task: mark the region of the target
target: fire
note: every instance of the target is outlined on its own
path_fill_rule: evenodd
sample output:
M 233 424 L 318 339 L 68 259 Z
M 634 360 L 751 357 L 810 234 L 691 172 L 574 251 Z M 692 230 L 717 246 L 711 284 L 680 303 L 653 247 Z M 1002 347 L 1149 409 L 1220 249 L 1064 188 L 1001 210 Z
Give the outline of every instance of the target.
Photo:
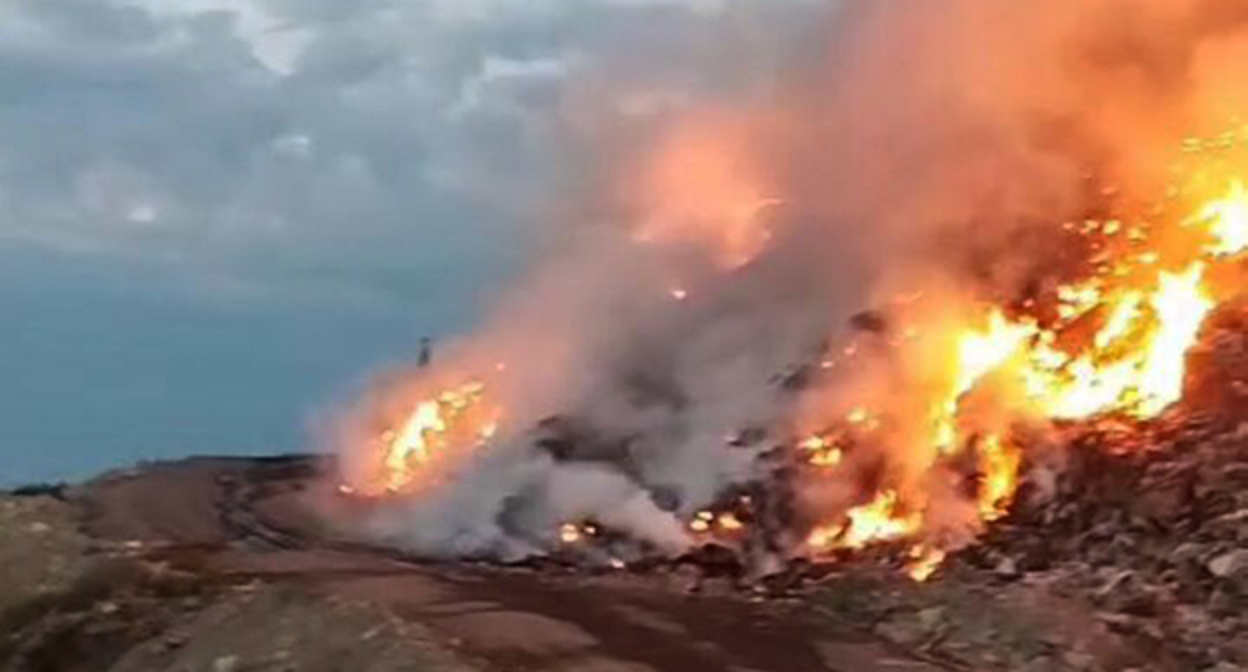
M 898 493 L 892 489 L 879 493 L 870 503 L 850 509 L 846 514 L 847 523 L 816 528 L 807 538 L 808 545 L 819 550 L 836 549 L 862 549 L 872 544 L 900 539 L 911 535 L 921 527 L 922 521 L 920 516 L 903 511 Z
M 1200 204 L 1175 233 L 1153 224 L 1128 226 L 1117 220 L 1064 226 L 1067 231 L 1093 237 L 1102 253 L 1092 260 L 1089 277 L 1055 288 L 1049 300 L 1030 300 L 1020 307 L 983 306 L 978 323 L 931 336 L 951 344 L 950 366 L 940 385 L 919 386 L 912 394 L 929 395 L 927 429 L 923 432 L 936 454 L 936 465 L 972 448 L 976 459 L 976 496 L 979 521 L 992 522 L 1007 513 L 1017 491 L 1026 454 L 1003 427 L 1001 418 L 1033 417 L 1053 421 L 1077 421 L 1105 414 L 1145 420 L 1157 417 L 1183 397 L 1187 357 L 1208 317 L 1225 298 L 1208 280 L 1248 249 L 1248 189 L 1241 180 L 1232 180 L 1224 193 Z M 814 527 L 805 544 L 815 553 L 909 540 L 909 574 L 920 581 L 929 577 L 948 551 L 925 540 L 924 502 L 929 495 L 918 486 L 890 485 L 888 479 L 867 503 L 844 512 L 841 522 Z M 814 434 L 795 443 L 810 465 L 835 466 L 842 458 L 836 435 Z M 968 406 L 968 398 L 990 378 L 998 382 L 994 390 L 995 416 L 981 417 Z M 863 412 L 859 406 L 846 417 L 857 432 L 871 436 L 888 427 L 883 417 Z M 924 333 L 923 324 L 908 324 L 905 333 Z
M 1128 289 L 1108 298 L 1098 292 L 1099 302 L 1070 312 L 1070 322 L 1099 313 L 1107 315 L 1087 350 L 1075 356 L 1054 346 L 1060 331 L 1040 332 L 1038 342 L 1028 351 L 1021 375 L 1033 398 L 1049 418 L 1072 420 L 1103 413 L 1125 413 L 1140 419 L 1153 418 L 1181 398 L 1187 352 L 1194 343 L 1205 320 L 1216 304 L 1203 284 L 1205 262 L 1195 262 L 1180 273 L 1158 272 L 1149 287 Z
M 710 511 L 698 511 L 688 525 L 690 530 L 696 533 L 706 533 L 711 531 L 715 518 L 715 514 Z
M 919 583 L 927 580 L 939 569 L 947 555 L 946 551 L 933 546 L 921 545 L 912 548 L 909 554 L 909 561 L 907 567 L 908 576 Z
M 380 463 L 375 477 L 357 490 L 372 495 L 409 492 L 420 486 L 424 474 L 444 453 L 463 447 L 483 444 L 494 436 L 498 428 L 498 411 L 485 401 L 486 385 L 477 380 L 444 390 L 430 398 L 419 401 L 397 428 L 383 432 L 379 438 Z
M 849 522 L 843 533 L 839 542 L 844 548 L 857 549 L 863 548 L 870 544 L 897 539 L 910 535 L 918 529 L 921 524 L 921 519 L 913 514 L 903 514 L 900 507 L 900 500 L 896 491 L 885 491 L 870 503 L 850 510 L 847 514 Z
M 982 519 L 990 521 L 998 518 L 1005 514 L 1018 486 L 1018 477 L 1022 459 L 1021 452 L 1007 440 L 999 436 L 993 435 L 985 438 L 979 447 L 980 467 L 979 511 Z
M 807 452 L 807 460 L 810 464 L 821 467 L 834 467 L 840 464 L 843 459 L 843 450 L 836 445 L 833 439 L 825 436 L 812 436 L 801 442 L 800 447 Z
M 1209 203 L 1194 217 L 1188 220 L 1188 225 L 1197 226 L 1205 225 L 1214 242 L 1207 250 L 1214 255 L 1234 255 L 1248 249 L 1248 190 L 1240 179 L 1232 180 L 1226 195 Z
M 818 363 L 822 376 L 847 376 L 879 362 L 879 353 L 917 353 L 862 387 L 866 398 L 838 399 L 832 413 L 819 409 L 816 430 L 784 445 L 791 453 L 783 464 L 815 479 L 838 478 L 857 472 L 872 486 L 851 494 L 856 505 L 831 512 L 794 538 L 809 555 L 855 551 L 882 544 L 896 547 L 910 577 L 923 581 L 934 574 L 954 546 L 1010 512 L 1028 459 L 1023 423 L 1066 423 L 1104 416 L 1143 422 L 1157 417 L 1183 398 L 1187 358 L 1208 318 L 1235 288 L 1222 281 L 1248 250 L 1248 187 L 1236 178 L 1199 204 L 1188 190 L 1151 212 L 1152 221 L 1118 220 L 1069 222 L 1054 228 L 1054 235 L 1081 237 L 1090 253 L 1081 275 L 1058 286 L 1045 285 L 1024 297 L 967 297 L 957 292 L 952 309 L 938 290 L 899 295 L 871 335 L 829 351 Z M 769 231 L 761 211 L 773 205 L 762 185 L 733 171 L 738 149 L 713 134 L 674 144 L 652 186 L 656 218 L 638 234 L 645 239 L 710 239 L 723 267 L 747 264 L 768 245 Z M 502 417 L 484 382 L 469 380 L 418 400 L 372 444 L 376 467 L 369 480 L 343 485 L 342 494 L 411 494 L 440 479 L 442 462 L 492 440 Z M 761 520 L 745 497 L 737 507 L 696 511 L 684 524 L 692 537 L 736 542 L 748 536 Z M 552 543 L 579 544 L 601 533 L 590 523 L 564 523 L 551 535 Z M 931 506 L 938 496 L 968 495 L 955 524 Z M 673 301 L 689 300 L 690 291 L 674 283 L 666 288 Z M 683 190 L 688 173 L 704 177 Z
M 573 523 L 565 523 L 560 527 L 559 536 L 561 541 L 565 544 L 575 544 L 583 539 L 583 535 L 579 526 Z

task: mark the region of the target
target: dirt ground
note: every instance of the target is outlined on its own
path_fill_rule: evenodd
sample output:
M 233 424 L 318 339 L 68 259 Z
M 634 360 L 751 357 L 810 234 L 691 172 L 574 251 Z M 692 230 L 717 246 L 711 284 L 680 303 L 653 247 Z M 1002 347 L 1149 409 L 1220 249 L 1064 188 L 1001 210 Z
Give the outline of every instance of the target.
M 427 670 L 431 671 L 694 672 L 936 672 L 942 670 L 1101 670 L 1162 669 L 1131 655 L 1130 643 L 1099 634 L 1085 613 L 1065 602 L 1035 602 L 1046 592 L 1023 585 L 974 589 L 975 582 L 942 581 L 918 587 L 899 577 L 865 571 L 829 577 L 825 583 L 784 594 L 763 594 L 673 568 L 591 573 L 551 567 L 506 568 L 470 563 L 426 564 L 336 537 L 317 503 L 323 499 L 312 457 L 265 460 L 195 460 L 112 474 L 78 487 L 0 498 L 0 669 L 17 671 L 182 672 Z

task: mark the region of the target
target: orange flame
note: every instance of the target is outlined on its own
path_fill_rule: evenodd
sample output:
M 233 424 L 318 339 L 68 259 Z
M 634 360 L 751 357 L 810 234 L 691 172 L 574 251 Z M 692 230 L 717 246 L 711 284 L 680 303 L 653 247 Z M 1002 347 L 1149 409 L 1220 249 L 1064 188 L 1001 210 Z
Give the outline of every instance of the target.
M 486 386 L 477 380 L 443 391 L 431 398 L 420 401 L 396 429 L 385 431 L 379 438 L 381 457 L 376 476 L 358 490 L 370 495 L 412 492 L 423 483 L 422 477 L 444 453 L 462 447 L 483 444 L 493 437 L 498 427 L 498 411 L 485 401 Z
M 1240 180 L 1232 180 L 1224 193 L 1208 201 L 1185 220 L 1175 240 L 1195 235 L 1204 243 L 1152 246 L 1152 226 L 1125 227 L 1120 221 L 1086 222 L 1080 228 L 1068 224 L 1065 229 L 1102 237 L 1109 254 L 1095 260 L 1095 272 L 1090 278 L 1055 289 L 1055 317 L 989 307 L 978 326 L 958 328 L 953 335 L 950 371 L 943 384 L 922 388 L 913 394 L 931 394 L 927 435 L 938 456 L 949 456 L 973 444 L 978 462 L 977 510 L 980 521 L 995 521 L 1008 511 L 1019 484 L 1024 455 L 1021 447 L 1009 439 L 999 420 L 983 420 L 965 406 L 968 396 L 992 376 L 1019 398 L 1004 402 L 1016 418 L 1022 413 L 1052 420 L 1078 420 L 1105 414 L 1119 414 L 1143 420 L 1156 417 L 1183 397 L 1187 356 L 1209 315 L 1223 299 L 1207 279 L 1248 250 L 1248 190 Z M 816 527 L 807 537 L 807 546 L 816 552 L 847 549 L 920 537 L 925 531 L 922 503 L 928 495 L 893 486 L 884 486 L 869 503 L 849 510 L 843 522 Z M 942 561 L 947 550 L 923 541 L 911 546 L 910 575 L 919 580 L 927 579 Z M 812 464 L 836 464 L 842 459 L 833 438 L 815 434 L 797 443 Z M 867 431 L 880 427 L 877 419 Z
M 887 490 L 879 494 L 870 503 L 850 509 L 846 514 L 847 522 L 842 524 L 818 527 L 807 537 L 807 544 L 817 550 L 840 549 L 862 549 L 872 544 L 905 538 L 918 531 L 922 523 L 921 516 L 903 511 L 897 491 Z

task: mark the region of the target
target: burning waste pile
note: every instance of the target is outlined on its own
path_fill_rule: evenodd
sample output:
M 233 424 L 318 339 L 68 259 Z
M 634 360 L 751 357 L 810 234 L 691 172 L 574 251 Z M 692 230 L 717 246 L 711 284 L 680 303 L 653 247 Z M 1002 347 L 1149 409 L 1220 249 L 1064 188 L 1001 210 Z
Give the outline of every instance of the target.
M 1009 575 L 1076 562 L 1089 569 L 1071 580 L 1106 584 L 1105 567 L 1118 568 L 1113 599 L 1193 601 L 1230 604 L 1248 591 L 1244 481 L 1244 385 L 1242 290 L 1248 250 L 1248 129 L 1232 121 L 1248 102 L 1248 12 L 1233 2 L 1046 4 L 951 0 L 947 2 L 848 3 L 811 32 L 830 43 L 825 64 L 795 63 L 779 94 L 727 104 L 685 104 L 647 121 L 653 142 L 613 158 L 592 198 L 608 223 L 561 228 L 561 245 L 501 302 L 486 327 L 443 352 L 431 367 L 388 375 L 334 425 L 344 493 L 367 506 L 362 535 L 428 557 L 515 559 L 542 556 L 608 569 L 685 556 L 755 579 L 869 556 L 925 581 L 955 557 Z

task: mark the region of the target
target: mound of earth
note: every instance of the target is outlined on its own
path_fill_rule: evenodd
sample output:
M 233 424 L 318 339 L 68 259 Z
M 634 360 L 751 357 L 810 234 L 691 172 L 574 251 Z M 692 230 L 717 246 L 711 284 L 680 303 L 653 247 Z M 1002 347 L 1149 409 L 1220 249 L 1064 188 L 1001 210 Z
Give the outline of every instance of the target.
M 567 672 L 928 672 L 960 670 L 1233 672 L 1246 662 L 1243 598 L 1245 591 L 1243 471 L 1248 452 L 1248 430 L 1192 420 L 1156 440 L 1161 448 L 1067 470 L 1055 484 L 1064 495 L 1030 506 L 1025 500 L 983 543 L 952 558 L 931 581 L 919 584 L 866 555 L 849 565 L 793 573 L 752 585 L 692 558 L 664 565 L 596 572 L 548 564 L 508 567 L 474 563 L 429 563 L 353 542 L 324 522 L 330 490 L 323 458 L 203 459 L 145 466 L 65 488 L 32 488 L 0 497 L 0 669 L 18 671 L 137 672 L 557 670 Z M 1147 484 L 1148 497 L 1114 499 L 1132 478 Z

